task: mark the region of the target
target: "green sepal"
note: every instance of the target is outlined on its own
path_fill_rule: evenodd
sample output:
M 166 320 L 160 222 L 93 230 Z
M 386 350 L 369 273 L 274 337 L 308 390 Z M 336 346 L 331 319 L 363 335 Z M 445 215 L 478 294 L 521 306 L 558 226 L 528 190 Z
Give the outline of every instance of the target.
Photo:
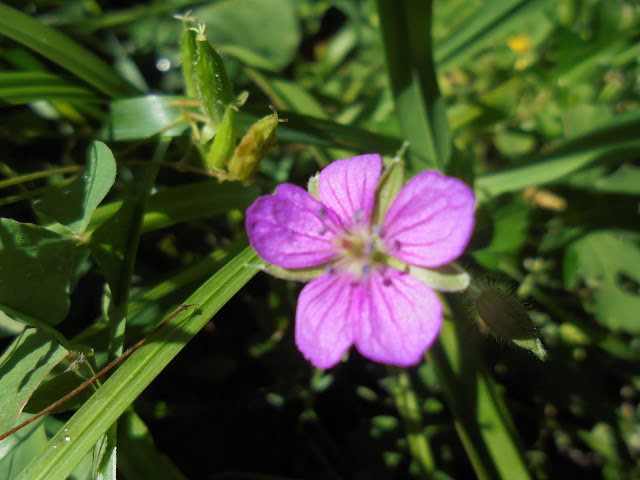
M 276 129 L 279 121 L 277 113 L 275 112 L 259 120 L 252 125 L 235 150 L 233 156 L 228 164 L 229 178 L 233 180 L 246 180 L 252 176 L 260 160 L 266 156 L 270 150 L 276 143 Z
M 233 104 L 234 100 L 233 88 L 225 69 L 223 60 L 210 43 L 204 33 L 204 25 L 199 25 L 196 37 L 196 47 L 195 80 L 198 98 L 201 102 L 203 111 L 215 125 L 221 122 L 227 108 Z
M 435 290 L 445 292 L 458 292 L 466 290 L 470 283 L 470 275 L 455 263 L 451 263 L 442 267 L 430 269 L 407 264 L 393 257 L 387 257 L 384 261 L 385 264 L 402 272 L 407 273 Z
M 185 30 L 184 31 L 180 46 L 181 59 L 182 65 L 182 72 L 185 90 L 186 95 L 191 98 L 198 98 L 198 91 L 195 78 L 195 66 L 197 57 L 196 48 L 196 32 L 187 26 L 189 21 L 187 18 L 181 18 L 183 21 Z
M 232 107 L 228 107 L 219 126 L 209 150 L 205 158 L 205 164 L 207 169 L 224 169 L 229 159 L 233 154 L 235 148 L 238 131 L 235 111 Z
M 285 269 L 263 261 L 263 263 L 247 265 L 247 267 L 255 267 L 271 275 L 281 279 L 303 282 L 308 282 L 327 272 L 325 265 L 310 268 L 296 269 Z
M 548 354 L 542 343 L 539 338 L 535 338 L 531 339 L 515 339 L 511 341 L 519 347 L 528 350 L 540 360 L 545 361 L 547 360 Z
M 313 176 L 309 178 L 307 185 L 307 189 L 309 194 L 317 200 L 319 200 L 318 187 L 319 177 L 320 173 L 318 172 Z

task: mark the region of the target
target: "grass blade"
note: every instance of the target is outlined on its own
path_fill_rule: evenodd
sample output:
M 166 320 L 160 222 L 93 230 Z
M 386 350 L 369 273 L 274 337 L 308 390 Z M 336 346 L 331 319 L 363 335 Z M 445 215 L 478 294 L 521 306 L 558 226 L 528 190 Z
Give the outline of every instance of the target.
M 197 305 L 182 312 L 168 325 L 162 329 L 148 342 L 130 356 L 103 385 L 73 416 L 51 440 L 44 451 L 20 475 L 19 480 L 64 480 L 98 440 L 150 383 L 208 322 L 232 296 L 259 271 L 245 266 L 258 259 L 252 249 L 248 247 L 234 258 L 197 290 L 185 303 Z
M 450 132 L 447 120 L 444 101 L 439 92 L 432 55 L 431 31 L 432 1 L 425 2 L 377 0 L 381 29 L 396 108 L 403 135 L 410 142 L 409 157 L 409 166 L 414 172 L 430 168 L 444 170 L 450 155 Z
M 91 52 L 62 33 L 45 25 L 25 14 L 4 4 L 0 4 L 0 33 L 26 46 L 66 69 L 98 90 L 111 97 L 117 97 L 134 94 L 136 90 L 117 75 L 111 67 Z

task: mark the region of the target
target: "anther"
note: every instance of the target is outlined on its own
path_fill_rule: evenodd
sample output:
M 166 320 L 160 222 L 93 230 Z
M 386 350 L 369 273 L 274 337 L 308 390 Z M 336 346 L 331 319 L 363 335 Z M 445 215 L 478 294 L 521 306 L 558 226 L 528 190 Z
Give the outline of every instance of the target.
M 365 264 L 366 265 L 363 265 L 361 270 L 363 275 L 368 275 L 370 272 L 371 271 L 370 266 Z
M 363 218 L 363 211 L 361 210 L 357 210 L 354 215 L 354 223 L 359 223 Z
M 364 247 L 363 252 L 366 255 L 371 255 L 375 250 L 375 246 L 372 241 Z
M 327 215 L 327 212 L 325 207 L 321 207 L 318 212 L 318 216 L 319 215 L 321 219 L 326 219 Z
M 319 235 L 323 235 L 328 231 L 328 227 L 325 225 L 323 225 L 318 232 Z
M 325 273 L 331 275 L 329 274 L 333 274 L 335 271 L 335 270 L 334 266 L 330 265 L 326 265 L 324 269 Z

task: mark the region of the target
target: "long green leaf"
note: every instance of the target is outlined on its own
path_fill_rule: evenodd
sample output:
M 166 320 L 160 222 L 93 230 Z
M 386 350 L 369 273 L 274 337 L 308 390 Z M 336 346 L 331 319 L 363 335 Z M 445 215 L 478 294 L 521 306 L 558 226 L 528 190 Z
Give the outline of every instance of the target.
M 443 171 L 450 157 L 450 133 L 444 100 L 440 95 L 433 63 L 431 35 L 431 0 L 419 2 L 408 0 L 396 1 L 386 0 L 377 0 L 381 29 L 397 114 L 402 130 L 403 136 L 410 142 L 409 163 L 412 170 L 419 171 L 428 168 L 437 168 Z
M 121 99 L 111 102 L 111 122 L 102 133 L 104 141 L 121 141 L 142 140 L 160 133 L 165 136 L 181 136 L 189 127 L 184 114 L 198 112 L 198 108 L 184 102 L 191 100 L 186 97 L 177 96 L 147 95 L 149 96 Z M 296 143 L 326 147 L 336 147 L 358 152 L 376 152 L 389 155 L 395 154 L 402 142 L 396 138 L 356 127 L 340 124 L 330 120 L 304 115 L 289 111 L 278 111 L 279 117 L 287 121 L 279 124 L 277 134 L 279 142 Z M 256 109 L 245 106 L 238 113 L 237 117 L 241 128 L 246 130 L 269 111 L 265 108 Z
M 100 101 L 98 94 L 90 89 L 72 83 L 57 75 L 44 72 L 0 72 L 0 104 L 18 105 L 33 102 L 39 100 L 62 100 L 76 103 L 82 101 Z
M 508 410 L 492 378 L 488 373 L 475 347 L 468 339 L 468 335 L 463 329 L 449 321 L 445 321 L 438 341 L 427 354 L 438 375 L 446 401 L 454 417 L 454 423 L 477 476 L 481 480 L 519 479 L 526 480 L 530 478 L 523 455 L 518 445 L 518 437 Z
M 107 64 L 90 51 L 60 32 L 47 26 L 25 14 L 0 2 L 0 33 L 20 43 L 44 56 L 49 60 L 61 66 L 105 94 L 115 98 L 136 93 L 135 89 L 114 73 L 113 68 Z
M 195 305 L 188 310 L 182 312 L 148 342 L 129 357 L 103 385 L 74 415 L 52 439 L 43 453 L 32 461 L 19 478 L 23 480 L 64 480 L 82 458 L 137 397 L 185 346 L 209 321 L 232 296 L 256 274 L 256 269 L 245 266 L 256 261 L 257 257 L 251 248 L 246 248 L 199 288 L 185 303 Z

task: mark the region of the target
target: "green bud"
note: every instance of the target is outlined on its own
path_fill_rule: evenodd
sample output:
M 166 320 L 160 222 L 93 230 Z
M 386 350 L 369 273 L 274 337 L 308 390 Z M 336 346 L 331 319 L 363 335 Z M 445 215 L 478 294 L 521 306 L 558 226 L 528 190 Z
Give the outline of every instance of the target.
M 259 120 L 252 125 L 235 150 L 233 156 L 228 164 L 229 178 L 233 180 L 246 180 L 252 176 L 260 160 L 266 156 L 270 150 L 276 143 L 276 128 L 278 124 L 278 115 L 274 110 L 274 113 Z
M 521 340 L 537 338 L 535 327 L 524 307 L 514 298 L 508 293 L 498 288 L 490 287 L 482 290 L 475 300 L 475 307 L 477 314 L 477 321 L 481 329 L 496 336 L 496 337 L 508 340 Z
M 391 162 L 386 165 L 376 188 L 375 201 L 372 217 L 372 224 L 378 225 L 382 222 L 387 211 L 391 204 L 405 184 L 405 172 L 403 158 L 409 143 L 405 141 Z
M 203 111 L 215 125 L 221 122 L 228 107 L 232 105 L 234 101 L 233 88 L 225 70 L 223 60 L 209 42 L 204 32 L 204 25 L 200 25 L 197 30 L 196 41 L 195 83 L 197 90 L 197 95 L 201 102 Z
M 236 146 L 236 141 L 238 133 L 236 118 L 236 113 L 234 109 L 229 106 L 226 111 L 219 126 L 209 150 L 205 158 L 205 164 L 207 169 L 222 169 L 226 166 L 227 162 L 232 155 Z

